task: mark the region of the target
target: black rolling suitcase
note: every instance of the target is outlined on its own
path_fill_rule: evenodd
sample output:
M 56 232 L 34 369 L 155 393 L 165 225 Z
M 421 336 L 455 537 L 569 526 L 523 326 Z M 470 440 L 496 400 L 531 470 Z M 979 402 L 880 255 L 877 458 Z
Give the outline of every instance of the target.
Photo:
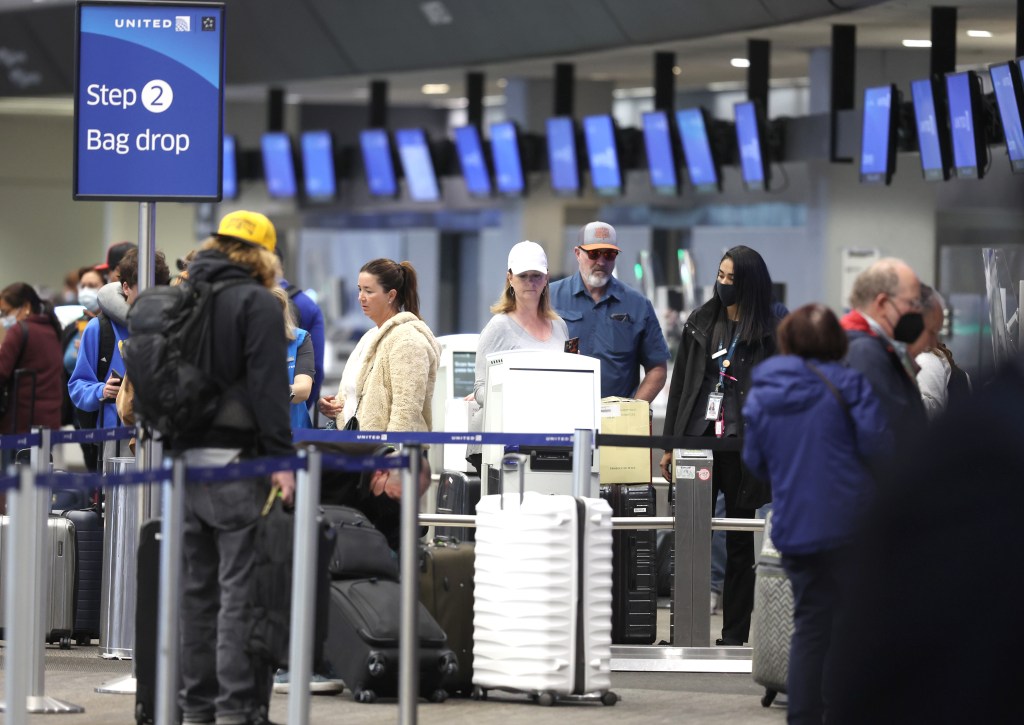
M 440 540 L 421 549 L 420 586 L 420 600 L 447 635 L 447 644 L 455 653 L 458 659 L 458 673 L 446 682 L 445 689 L 451 694 L 470 696 L 472 692 L 473 650 L 473 585 L 475 554 L 475 547 L 472 543 Z
M 137 586 L 134 651 L 133 655 L 136 692 L 135 718 L 138 725 L 147 725 L 154 722 L 156 698 L 156 676 L 158 640 L 158 617 L 160 574 L 160 540 L 161 520 L 153 519 L 143 523 L 140 529 L 139 544 L 137 559 Z M 179 712 L 174 721 L 181 721 Z
M 398 692 L 399 668 L 400 589 L 398 582 L 379 579 L 356 579 L 333 582 L 331 586 L 328 622 L 328 633 L 325 654 L 337 674 L 352 691 L 356 702 L 371 703 L 382 697 L 396 697 Z M 420 695 L 434 702 L 446 700 L 445 679 L 455 675 L 458 668 L 456 655 L 446 646 L 445 633 L 421 603 L 419 609 L 419 657 Z
M 65 518 L 72 522 L 75 528 L 76 566 L 74 597 L 73 631 L 72 636 L 80 646 L 90 644 L 92 639 L 99 637 L 103 557 L 103 516 L 97 508 L 85 508 L 77 510 L 51 511 L 53 515 Z
M 612 644 L 653 644 L 657 635 L 657 606 L 656 535 L 654 530 L 622 530 L 613 532 L 613 559 Z M 616 484 L 600 486 L 601 497 L 609 502 L 615 517 L 650 517 L 655 515 L 655 490 L 651 484 Z
M 436 510 L 437 514 L 474 515 L 481 495 L 481 482 L 479 477 L 458 471 L 444 470 L 439 477 L 436 500 Z M 439 527 L 435 528 L 435 540 L 475 541 L 475 528 L 451 527 Z

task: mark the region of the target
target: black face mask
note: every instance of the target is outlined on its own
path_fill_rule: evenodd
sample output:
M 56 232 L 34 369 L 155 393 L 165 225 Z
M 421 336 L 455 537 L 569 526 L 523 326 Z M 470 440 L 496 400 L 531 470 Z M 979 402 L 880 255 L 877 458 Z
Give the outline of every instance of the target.
M 924 331 L 925 327 L 922 313 L 918 312 L 908 312 L 900 316 L 893 330 L 893 339 L 899 342 L 910 344 L 917 340 Z
M 720 282 L 716 282 L 716 293 L 724 306 L 728 307 L 734 305 L 737 300 L 737 290 L 735 284 L 724 284 Z

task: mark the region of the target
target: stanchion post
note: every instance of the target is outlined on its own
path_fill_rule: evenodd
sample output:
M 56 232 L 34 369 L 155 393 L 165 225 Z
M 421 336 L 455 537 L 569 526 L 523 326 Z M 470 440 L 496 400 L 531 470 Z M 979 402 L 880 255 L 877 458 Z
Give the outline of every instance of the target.
M 711 524 L 712 513 L 711 490 L 712 454 L 710 450 L 695 451 L 676 449 L 673 454 L 675 497 L 675 544 L 673 592 L 672 645 L 686 647 L 710 647 L 710 621 L 707 604 L 710 588 Z
M 320 500 L 321 472 L 321 453 L 310 445 L 306 452 L 306 469 L 297 471 L 292 568 L 293 573 L 291 606 L 289 656 L 290 682 L 294 685 L 290 688 L 288 700 L 288 724 L 293 725 L 307 725 L 309 721 L 311 695 L 307 684 L 311 681 L 317 579 L 319 532 L 316 519 Z
M 8 554 L 3 593 L 6 616 L 4 623 L 6 644 L 5 659 L 5 705 L 6 721 L 10 725 L 28 725 L 27 703 L 30 683 L 30 669 L 16 664 L 29 661 L 29 653 L 33 645 L 40 648 L 41 642 L 33 642 L 34 631 L 24 626 L 36 606 L 31 597 L 21 596 L 25 585 L 32 586 L 31 568 L 32 532 L 28 520 L 30 513 L 26 493 L 34 488 L 34 474 L 30 467 L 10 467 L 19 471 L 19 487 L 8 492 L 9 523 L 6 535 L 5 549 Z
M 178 616 L 180 601 L 181 560 L 186 476 L 186 460 L 180 453 L 173 460 L 171 481 L 162 481 L 163 493 L 163 516 L 160 535 L 160 587 L 159 592 L 156 703 L 155 719 L 156 725 L 173 725 L 177 724 L 176 711 L 178 661 Z
M 572 495 L 578 497 L 592 497 L 591 484 L 593 460 L 593 451 L 592 447 L 593 433 L 590 429 L 576 429 L 574 433 L 573 451 L 572 488 Z
M 33 534 L 35 545 L 31 555 L 35 562 L 32 570 L 38 574 L 30 580 L 35 591 L 33 599 L 38 605 L 32 615 L 32 630 L 36 638 L 29 647 L 31 680 L 29 697 L 42 697 L 45 692 L 45 662 L 43 647 L 47 633 L 47 621 L 53 594 L 50 590 L 53 577 L 53 547 L 50 543 L 49 520 L 50 497 L 48 491 L 36 486 L 33 479 L 33 487 L 22 500 L 30 502 L 26 507 L 33 523 Z M 40 436 L 40 445 L 30 449 L 30 465 L 35 477 L 49 472 L 50 431 L 42 428 L 34 428 Z
M 402 472 L 400 573 L 401 577 L 401 620 L 399 660 L 399 722 L 403 725 L 416 725 L 417 719 L 419 681 L 418 658 L 418 590 L 419 582 L 418 559 L 418 548 L 419 481 L 422 463 L 422 445 L 415 443 L 403 446 L 409 457 L 409 467 Z

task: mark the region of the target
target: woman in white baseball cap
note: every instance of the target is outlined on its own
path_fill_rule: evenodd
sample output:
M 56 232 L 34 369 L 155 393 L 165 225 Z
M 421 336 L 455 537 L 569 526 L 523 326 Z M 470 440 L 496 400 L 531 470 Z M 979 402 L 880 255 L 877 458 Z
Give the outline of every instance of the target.
M 522 349 L 563 351 L 568 335 L 566 323 L 551 308 L 547 257 L 543 247 L 533 241 L 521 241 L 513 246 L 509 253 L 504 286 L 501 296 L 490 309 L 494 315 L 482 331 L 478 342 L 474 392 L 472 397 L 481 407 L 474 411 L 470 426 L 473 431 L 481 431 L 485 398 L 485 376 L 487 357 L 491 353 Z M 480 450 L 471 446 L 467 458 L 480 472 Z

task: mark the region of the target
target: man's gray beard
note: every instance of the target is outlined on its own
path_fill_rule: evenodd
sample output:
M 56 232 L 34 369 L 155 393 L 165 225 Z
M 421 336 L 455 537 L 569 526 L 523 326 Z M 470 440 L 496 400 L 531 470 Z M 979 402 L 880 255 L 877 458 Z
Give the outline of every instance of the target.
M 589 286 L 599 288 L 606 286 L 611 275 L 601 275 L 592 273 L 587 279 Z

